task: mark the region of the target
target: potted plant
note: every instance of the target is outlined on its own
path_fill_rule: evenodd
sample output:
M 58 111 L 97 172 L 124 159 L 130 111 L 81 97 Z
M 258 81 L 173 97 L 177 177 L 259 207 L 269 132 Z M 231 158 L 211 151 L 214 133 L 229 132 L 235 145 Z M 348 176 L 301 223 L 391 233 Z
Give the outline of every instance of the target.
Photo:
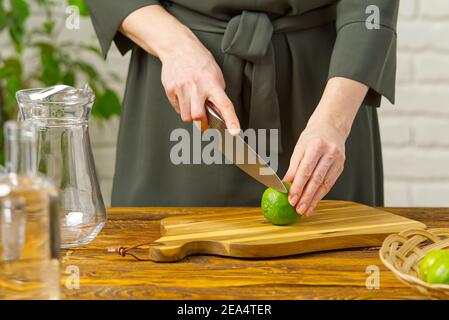
M 114 115 L 120 115 L 120 101 L 117 94 L 110 86 L 111 81 L 119 81 L 119 77 L 110 71 L 106 74 L 99 71 L 92 59 L 86 59 L 86 55 L 94 55 L 98 58 L 102 58 L 101 53 L 96 45 L 88 45 L 74 41 L 65 41 L 60 39 L 60 32 L 65 26 L 67 15 L 56 12 L 62 6 L 73 6 L 81 16 L 88 16 L 88 10 L 83 0 L 0 0 L 0 38 L 3 42 L 0 54 L 0 124 L 2 129 L 4 121 L 17 118 L 17 108 L 15 94 L 18 90 L 29 87 L 45 87 L 61 83 L 76 86 L 80 81 L 88 83 L 96 94 L 96 100 L 92 113 L 95 118 L 107 119 Z M 29 22 L 34 13 L 39 11 L 44 13 L 43 23 L 33 26 Z M 3 130 L 0 130 L 0 164 L 3 163 Z

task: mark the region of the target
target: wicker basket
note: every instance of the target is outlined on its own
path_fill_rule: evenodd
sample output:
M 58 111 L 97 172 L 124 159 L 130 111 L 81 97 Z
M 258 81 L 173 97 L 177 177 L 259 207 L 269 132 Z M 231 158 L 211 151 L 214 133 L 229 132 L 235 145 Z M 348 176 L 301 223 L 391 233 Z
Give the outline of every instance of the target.
M 418 278 L 418 268 L 420 260 L 430 251 L 437 249 L 449 249 L 449 229 L 443 228 L 425 230 L 421 229 L 410 229 L 388 236 L 383 243 L 379 253 L 382 261 L 396 276 L 402 282 L 411 287 L 416 289 L 423 294 L 434 299 L 449 299 L 449 285 L 429 284 Z

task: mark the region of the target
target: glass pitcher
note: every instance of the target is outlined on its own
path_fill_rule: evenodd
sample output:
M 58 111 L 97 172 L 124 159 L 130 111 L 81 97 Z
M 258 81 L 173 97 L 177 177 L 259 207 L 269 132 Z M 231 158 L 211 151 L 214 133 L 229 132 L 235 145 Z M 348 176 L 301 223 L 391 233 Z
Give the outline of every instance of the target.
M 61 247 L 66 248 L 87 244 L 97 236 L 106 222 L 106 211 L 96 175 L 95 166 L 89 137 L 88 122 L 95 96 L 88 85 L 81 89 L 60 85 L 44 89 L 30 89 L 18 91 L 16 95 L 19 106 L 21 120 L 33 122 L 38 132 L 38 140 L 37 161 L 38 171 L 51 179 L 60 190 L 62 210 L 61 229 Z

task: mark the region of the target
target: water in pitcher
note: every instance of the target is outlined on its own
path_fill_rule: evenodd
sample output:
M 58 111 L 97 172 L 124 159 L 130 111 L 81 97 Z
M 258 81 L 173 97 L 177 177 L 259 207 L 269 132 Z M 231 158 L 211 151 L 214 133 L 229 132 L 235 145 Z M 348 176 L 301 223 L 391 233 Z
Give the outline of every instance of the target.
M 0 299 L 59 299 L 59 229 L 58 222 L 59 208 L 57 208 L 59 201 L 57 191 L 49 181 L 36 175 L 33 166 L 33 147 L 32 136 L 27 142 L 21 141 L 21 129 L 9 123 L 9 130 L 5 130 L 6 144 L 7 148 L 6 153 L 7 173 L 0 176 Z

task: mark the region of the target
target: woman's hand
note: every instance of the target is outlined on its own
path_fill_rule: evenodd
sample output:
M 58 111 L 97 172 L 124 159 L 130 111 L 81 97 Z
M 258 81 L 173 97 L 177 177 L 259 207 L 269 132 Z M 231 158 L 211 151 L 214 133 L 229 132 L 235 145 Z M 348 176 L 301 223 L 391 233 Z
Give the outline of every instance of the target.
M 368 89 L 366 85 L 349 79 L 336 77 L 329 80 L 320 102 L 300 136 L 290 160 L 290 164 L 284 180 L 292 183 L 289 194 L 289 201 L 291 205 L 295 206 L 298 213 L 307 216 L 312 212 L 318 203 L 331 189 L 343 171 L 345 159 L 345 143 L 354 119 Z
M 231 134 L 235 134 L 239 132 L 239 121 L 235 113 L 233 104 L 225 93 L 225 83 L 222 72 L 211 53 L 196 39 L 185 39 L 178 42 L 176 49 L 161 58 L 162 64 L 162 83 L 165 89 L 168 99 L 176 111 L 185 122 L 194 121 L 200 121 L 202 130 L 207 129 L 207 117 L 205 107 L 205 103 L 208 99 L 216 108 L 223 118 Z
M 345 158 L 345 145 L 346 137 L 341 131 L 328 121 L 324 120 L 316 123 L 309 123 L 305 129 L 301 134 L 297 143 L 290 161 L 290 166 L 283 180 L 292 182 L 289 195 L 289 201 L 296 209 L 299 214 L 309 215 L 319 202 L 330 190 L 343 170 Z
M 207 128 L 207 118 L 205 108 L 205 102 L 209 99 L 223 118 L 231 134 L 237 134 L 240 130 L 240 125 L 232 103 L 225 92 L 225 83 L 222 72 L 212 55 L 193 33 L 193 32 L 165 10 L 161 5 L 150 5 L 136 10 L 126 17 L 120 28 L 121 32 L 149 53 L 159 58 L 162 63 L 162 70 L 161 79 L 169 101 L 183 121 L 201 121 L 201 129 Z

